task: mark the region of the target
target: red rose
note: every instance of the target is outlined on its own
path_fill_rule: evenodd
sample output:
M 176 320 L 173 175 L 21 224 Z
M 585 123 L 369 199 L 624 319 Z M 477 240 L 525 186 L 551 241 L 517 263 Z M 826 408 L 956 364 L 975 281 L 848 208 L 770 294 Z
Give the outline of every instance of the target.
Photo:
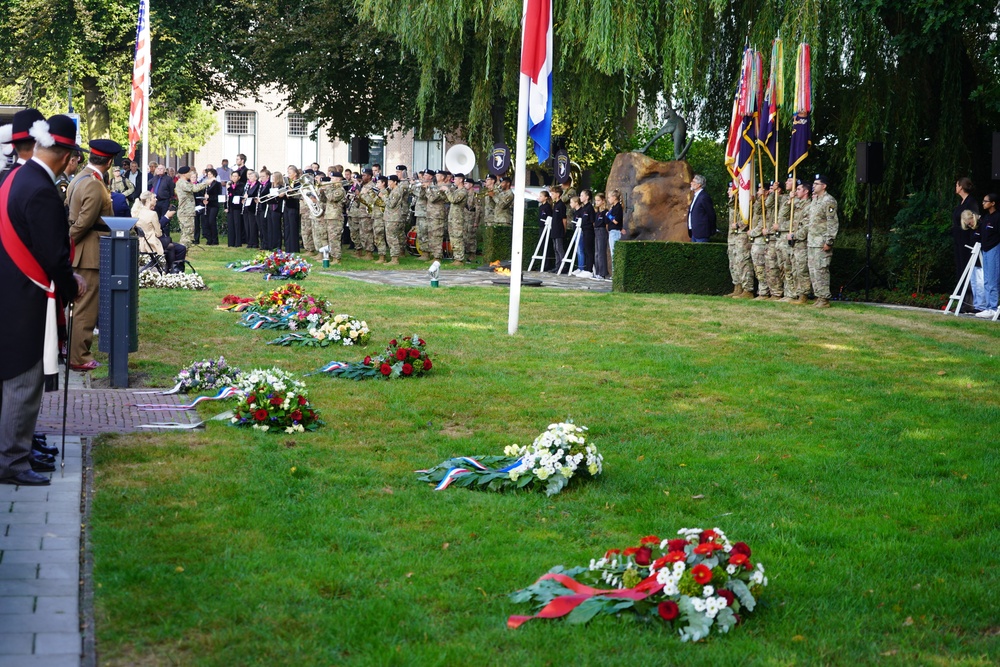
M 636 564 L 644 566 L 649 565 L 652 551 L 649 546 L 643 546 L 637 550 L 635 556 L 635 560 Z
M 298 399 L 298 403 L 301 407 L 302 406 L 306 405 L 307 401 L 305 397 L 301 395 L 300 395 Z
M 684 551 L 688 543 L 687 540 L 681 539 L 674 539 L 672 540 L 668 540 L 668 546 L 667 544 L 668 551 Z
M 701 555 L 711 555 L 714 551 L 723 549 L 722 545 L 714 542 L 707 542 L 697 545 L 694 550 L 694 553 Z
M 709 529 L 701 532 L 699 536 L 699 542 L 703 543 L 711 541 L 718 537 L 717 533 L 713 530 Z
M 380 371 L 382 375 L 386 376 L 390 375 L 391 371 L 392 370 L 390 365 L 386 363 L 383 363 L 380 368 Z
M 408 363 L 404 363 L 402 367 L 402 374 L 407 376 L 412 375 L 413 370 L 413 366 Z
M 653 535 L 648 536 L 644 537 L 640 540 L 640 545 L 653 544 L 658 544 L 661 540 L 657 536 Z
M 420 354 L 419 350 L 415 348 L 410 348 L 409 355 L 412 358 L 419 358 Z
M 605 554 L 604 558 L 606 559 L 610 559 L 613 555 L 617 555 L 621 553 L 621 550 L 617 549 L 609 549 Z
M 397 341 L 396 339 L 392 339 L 389 343 L 390 346 L 395 346 L 397 345 Z
M 657 611 L 660 617 L 667 621 L 672 621 L 678 616 L 679 610 L 678 605 L 673 600 L 667 600 L 658 604 Z
M 423 346 L 425 345 L 425 341 L 422 339 L 418 339 L 418 342 L 419 346 Z
M 290 415 L 291 418 L 295 421 L 301 421 L 302 419 L 302 415 L 301 411 L 297 410 L 294 410 Z
M 735 596 L 731 591 L 724 589 L 716 590 L 716 595 L 725 599 L 727 603 L 727 606 L 732 606 L 735 600 Z
M 267 410 L 263 409 L 258 409 L 254 414 L 254 419 L 258 421 L 263 421 L 267 418 L 268 414 Z
M 272 406 L 276 406 L 280 405 L 283 401 L 281 397 L 277 395 L 275 395 L 269 401 Z
M 639 549 L 638 547 L 628 547 L 630 548 L 626 548 L 622 554 L 625 557 L 631 556 L 635 554 Z
M 255 403 L 257 399 L 255 394 L 250 394 L 248 397 L 248 403 Z
M 408 355 L 406 350 L 404 349 L 398 349 L 395 356 L 397 360 L 401 361 L 406 359 Z
M 431 360 L 428 358 L 423 361 L 423 369 L 425 370 L 429 370 L 432 368 L 432 364 Z
M 704 585 L 708 583 L 712 580 L 712 573 L 710 569 L 703 564 L 700 564 L 695 566 L 691 569 L 692 575 L 697 583 L 701 585 Z
M 729 560 L 729 564 L 736 566 L 740 566 L 748 562 L 748 558 L 745 554 L 739 553 L 733 553 Z
M 363 361 L 364 365 L 369 366 L 372 364 L 372 360 L 370 356 L 366 356 Z
M 749 546 L 744 542 L 738 542 L 732 545 L 732 552 L 745 555 L 749 558 L 751 555 L 751 550 Z

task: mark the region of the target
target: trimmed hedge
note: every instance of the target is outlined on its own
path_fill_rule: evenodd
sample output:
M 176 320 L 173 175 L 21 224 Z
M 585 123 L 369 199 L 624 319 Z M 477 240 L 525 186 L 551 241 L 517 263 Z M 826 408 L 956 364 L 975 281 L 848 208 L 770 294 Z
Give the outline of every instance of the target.
M 483 255 L 486 262 L 499 261 L 509 261 L 511 257 L 512 237 L 512 226 L 491 226 L 484 228 Z M 539 238 L 539 230 L 537 224 L 525 224 L 523 231 L 522 258 L 522 270 L 527 270 Z M 553 267 L 552 252 L 552 247 L 550 242 L 548 252 L 548 268 Z M 534 270 L 538 270 L 538 262 L 536 262 Z
M 613 262 L 613 290 L 617 292 L 656 293 L 674 293 L 720 295 L 729 293 L 732 289 L 728 258 L 728 245 L 720 243 L 694 243 L 646 241 L 621 241 L 616 244 Z M 840 248 L 835 250 L 831 270 L 831 288 L 834 294 L 847 282 L 864 263 L 864 251 Z M 851 287 L 864 286 L 862 276 Z

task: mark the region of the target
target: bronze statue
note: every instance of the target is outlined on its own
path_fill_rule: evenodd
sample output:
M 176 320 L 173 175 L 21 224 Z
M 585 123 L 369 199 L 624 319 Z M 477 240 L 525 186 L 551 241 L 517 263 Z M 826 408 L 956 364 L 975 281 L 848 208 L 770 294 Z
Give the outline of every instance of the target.
M 688 140 L 686 136 L 686 123 L 682 117 L 672 108 L 668 106 L 666 122 L 656 135 L 638 152 L 643 154 L 659 139 L 668 133 L 672 134 L 674 147 L 674 160 L 677 161 L 683 160 L 685 155 L 692 145 L 694 139 Z

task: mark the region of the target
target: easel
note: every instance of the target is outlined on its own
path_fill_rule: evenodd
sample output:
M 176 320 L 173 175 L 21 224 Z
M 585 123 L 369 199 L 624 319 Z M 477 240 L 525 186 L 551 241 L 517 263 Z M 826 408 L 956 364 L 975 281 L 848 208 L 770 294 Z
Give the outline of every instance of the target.
M 545 267 L 547 255 L 547 246 L 550 236 L 551 231 L 552 217 L 550 216 L 545 219 L 545 224 L 538 243 L 529 263 L 528 272 L 532 271 L 533 264 L 536 259 L 540 260 L 540 270 L 545 272 Z
M 564 265 L 568 264 L 567 275 L 571 275 L 575 264 L 577 252 L 579 247 L 581 235 L 581 222 L 580 218 L 574 219 L 575 228 L 566 253 L 556 271 L 556 275 L 560 274 Z
M 981 244 L 977 241 L 972 248 L 971 256 L 961 276 L 953 294 L 950 297 L 948 303 L 943 312 L 947 314 L 951 311 L 952 303 L 955 302 L 955 308 L 954 315 L 959 315 L 972 278 L 972 274 L 977 262 L 981 255 Z M 997 317 L 995 313 L 993 320 L 996 321 Z

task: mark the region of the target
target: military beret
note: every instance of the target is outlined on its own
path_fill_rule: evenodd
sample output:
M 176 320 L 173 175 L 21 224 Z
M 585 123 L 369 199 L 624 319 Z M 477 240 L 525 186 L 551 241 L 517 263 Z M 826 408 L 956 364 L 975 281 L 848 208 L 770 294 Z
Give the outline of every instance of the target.
M 363 173 L 372 176 L 370 175 L 374 175 L 374 172 L 372 168 L 365 168 L 363 171 Z
M 504 176 L 500 179 L 502 183 L 503 182 L 512 183 L 512 181 L 511 177 L 508 176 Z
M 90 151 L 92 155 L 105 158 L 112 158 L 122 152 L 122 146 L 113 140 L 105 139 L 97 139 L 89 142 Z
M 43 114 L 36 109 L 32 108 L 28 108 L 20 111 L 15 114 L 12 121 L 12 133 L 10 142 L 26 140 L 33 140 L 30 131 L 33 125 L 38 121 L 45 121 Z M 74 137 L 75 135 L 75 126 L 74 128 Z
M 343 173 L 335 171 L 330 174 L 331 179 L 332 178 L 343 178 Z
M 398 165 L 394 168 L 398 171 L 406 171 L 407 169 L 408 168 L 404 165 Z
M 829 182 L 826 176 L 820 174 L 816 174 L 814 178 L 814 182 L 821 183 L 825 185 L 829 185 Z
M 463 173 L 457 173 L 453 175 L 456 178 L 460 178 L 464 180 L 465 178 L 465 174 Z
M 400 180 L 395 174 L 388 176 L 388 181 L 398 183 Z
M 178 175 L 183 175 L 189 173 L 192 169 L 188 166 L 181 166 L 177 171 Z

